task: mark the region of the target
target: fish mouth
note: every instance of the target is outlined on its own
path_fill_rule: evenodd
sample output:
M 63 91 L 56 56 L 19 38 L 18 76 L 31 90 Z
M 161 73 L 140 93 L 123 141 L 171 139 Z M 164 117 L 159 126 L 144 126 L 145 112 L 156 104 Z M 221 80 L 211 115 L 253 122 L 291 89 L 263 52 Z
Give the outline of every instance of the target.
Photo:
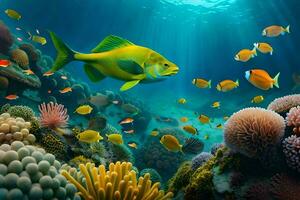
M 171 76 L 177 74 L 179 72 L 179 68 L 177 66 L 175 67 L 171 67 L 166 70 L 162 73 L 162 76 Z

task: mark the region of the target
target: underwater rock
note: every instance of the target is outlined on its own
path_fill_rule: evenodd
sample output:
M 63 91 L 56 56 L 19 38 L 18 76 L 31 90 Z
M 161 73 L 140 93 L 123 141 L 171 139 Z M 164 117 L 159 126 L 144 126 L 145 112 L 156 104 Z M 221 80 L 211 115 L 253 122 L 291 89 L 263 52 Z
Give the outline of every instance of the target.
M 13 42 L 13 38 L 9 30 L 1 20 L 0 22 L 0 53 L 7 54 L 8 52 L 10 47 L 12 46 Z
M 224 136 L 225 144 L 233 150 L 241 153 L 249 157 L 258 158 L 271 147 L 277 145 L 280 141 L 284 134 L 285 124 L 284 119 L 279 115 L 273 111 L 267 110 L 260 108 L 247 108 L 241 110 L 230 117 L 227 122 L 224 131 Z
M 25 51 L 24 51 L 20 49 L 15 49 L 10 51 L 10 58 L 23 69 L 25 70 L 30 68 L 28 66 L 29 64 L 29 59 Z

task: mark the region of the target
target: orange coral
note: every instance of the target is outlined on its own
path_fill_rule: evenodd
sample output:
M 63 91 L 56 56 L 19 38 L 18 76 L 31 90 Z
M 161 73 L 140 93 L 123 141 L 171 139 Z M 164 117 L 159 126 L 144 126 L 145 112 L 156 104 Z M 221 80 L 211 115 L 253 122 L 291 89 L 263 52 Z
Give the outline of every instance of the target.
M 283 117 L 272 111 L 260 108 L 246 108 L 232 115 L 227 122 L 224 132 L 225 144 L 233 150 L 243 154 L 249 157 L 257 157 L 268 150 L 272 146 L 276 145 L 284 134 L 285 124 Z

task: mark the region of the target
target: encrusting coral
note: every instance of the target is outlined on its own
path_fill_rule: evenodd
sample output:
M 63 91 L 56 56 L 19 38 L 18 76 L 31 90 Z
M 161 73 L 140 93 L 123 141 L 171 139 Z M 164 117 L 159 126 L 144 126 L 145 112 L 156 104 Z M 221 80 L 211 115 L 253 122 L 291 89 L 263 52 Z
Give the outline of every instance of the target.
M 247 108 L 239 111 L 231 116 L 228 120 L 225 126 L 224 132 L 224 136 L 225 144 L 233 150 L 237 152 L 241 153 L 249 157 L 258 158 L 262 154 L 269 150 L 270 146 L 274 147 L 273 146 L 279 143 L 284 134 L 285 126 L 285 122 L 283 118 L 279 115 L 273 111 L 262 109 L 264 108 Z
M 150 176 L 151 175 L 147 174 L 143 177 L 137 178 L 136 173 L 132 168 L 132 164 L 128 162 L 117 162 L 116 164 L 112 163 L 109 165 L 109 169 L 107 172 L 104 165 L 100 165 L 99 167 L 95 167 L 92 163 L 80 164 L 80 173 L 75 168 L 71 168 L 69 172 L 62 170 L 61 174 L 66 177 L 69 181 L 75 185 L 80 192 L 79 194 L 86 200 L 100 200 L 104 199 L 115 200 L 129 200 L 133 199 L 140 200 L 146 200 L 150 199 L 157 200 L 164 200 L 173 198 L 173 193 L 169 192 L 166 195 L 163 190 L 159 190 L 160 183 L 156 183 L 152 184 L 150 180 Z

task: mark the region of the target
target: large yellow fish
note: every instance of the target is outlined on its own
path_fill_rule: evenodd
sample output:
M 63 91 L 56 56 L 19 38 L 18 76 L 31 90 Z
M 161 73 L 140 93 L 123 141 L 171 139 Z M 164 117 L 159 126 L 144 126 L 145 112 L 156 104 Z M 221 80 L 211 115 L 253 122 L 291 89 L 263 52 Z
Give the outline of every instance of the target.
M 123 144 L 123 139 L 121 134 L 109 134 L 111 135 L 106 135 L 108 139 L 108 141 L 114 144 Z
M 160 143 L 169 151 L 176 152 L 181 151 L 182 153 L 182 144 L 181 146 L 177 138 L 172 135 L 163 135 L 160 140 Z
M 274 86 L 275 84 L 275 87 L 279 88 L 279 84 L 278 81 L 280 73 L 279 73 L 273 78 L 271 78 L 269 74 L 265 70 L 257 69 L 251 69 L 253 70 L 246 71 L 245 74 L 246 79 L 253 85 L 258 88 L 264 90 L 268 90 Z
M 12 9 L 6 9 L 5 12 L 7 15 L 9 17 L 16 20 L 20 20 L 22 16 L 21 15 L 21 14 L 16 11 Z
M 87 130 L 83 132 L 81 132 L 81 133 L 77 135 L 78 140 L 84 142 L 89 143 L 98 142 L 98 141 L 103 139 L 102 135 L 101 137 L 99 133 L 99 132 L 92 130 Z
M 133 44 L 129 41 L 116 36 L 108 36 L 88 54 L 79 53 L 72 50 L 59 38 L 52 31 L 50 33 L 53 43 L 58 53 L 57 57 L 51 71 L 54 72 L 62 68 L 70 62 L 76 60 L 85 62 L 84 69 L 88 77 L 94 82 L 100 81 L 106 77 L 111 77 L 116 79 L 125 81 L 125 84 L 120 88 L 121 92 L 129 89 L 140 83 L 147 83 L 160 81 L 169 76 L 177 74 L 179 68 L 173 63 L 169 61 L 161 55 L 151 49 Z

